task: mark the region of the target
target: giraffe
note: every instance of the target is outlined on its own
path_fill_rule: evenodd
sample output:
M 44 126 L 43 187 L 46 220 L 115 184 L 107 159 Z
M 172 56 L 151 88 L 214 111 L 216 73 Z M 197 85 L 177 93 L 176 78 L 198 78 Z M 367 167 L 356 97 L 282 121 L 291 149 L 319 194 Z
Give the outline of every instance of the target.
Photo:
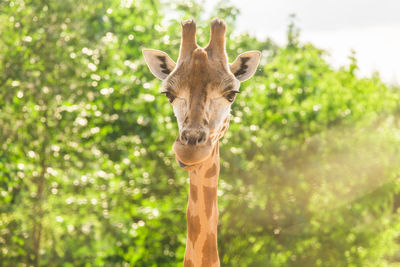
M 165 94 L 171 104 L 178 123 L 179 135 L 173 145 L 173 149 L 177 161 L 180 167 L 189 172 L 189 191 L 187 211 L 187 236 L 183 267 L 220 267 L 217 244 L 217 229 L 218 219 L 217 190 L 220 167 L 219 162 L 219 139 L 223 136 L 229 125 L 231 106 L 239 92 L 240 82 L 247 80 L 254 74 L 258 66 L 261 54 L 259 51 L 250 51 L 240 54 L 233 63 L 229 64 L 225 48 L 225 39 L 226 25 L 221 19 L 213 19 L 210 25 L 211 32 L 209 44 L 204 48 L 199 47 L 196 42 L 196 25 L 194 20 L 182 21 L 182 36 L 179 56 L 176 64 L 165 52 L 148 48 L 142 51 L 147 65 L 154 76 L 162 80 L 162 94 Z

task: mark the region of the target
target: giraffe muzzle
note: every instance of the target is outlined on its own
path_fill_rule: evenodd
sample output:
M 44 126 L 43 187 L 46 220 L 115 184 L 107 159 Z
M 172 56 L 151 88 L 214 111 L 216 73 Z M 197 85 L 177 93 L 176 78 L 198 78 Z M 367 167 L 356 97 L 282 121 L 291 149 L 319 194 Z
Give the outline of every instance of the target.
M 174 143 L 173 148 L 174 153 L 175 151 L 176 158 L 180 167 L 186 169 L 192 166 L 200 163 L 207 159 L 212 153 L 212 143 L 210 139 L 209 139 L 201 144 L 195 145 L 191 145 L 185 144 L 181 142 L 179 137 Z
M 187 145 L 193 146 L 205 144 L 208 138 L 206 131 L 198 130 L 192 130 L 194 131 L 188 130 L 183 130 L 180 136 L 180 140 L 182 144 Z

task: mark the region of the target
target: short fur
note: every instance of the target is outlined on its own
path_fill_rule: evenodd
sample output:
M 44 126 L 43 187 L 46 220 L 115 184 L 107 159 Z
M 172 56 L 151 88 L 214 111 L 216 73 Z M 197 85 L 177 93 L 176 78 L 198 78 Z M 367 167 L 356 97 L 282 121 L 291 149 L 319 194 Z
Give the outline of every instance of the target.
M 233 63 L 229 64 L 225 49 L 225 41 L 226 25 L 222 20 L 214 19 L 211 23 L 211 37 L 208 46 L 203 49 L 196 44 L 196 25 L 193 20 L 182 22 L 182 37 L 179 57 L 176 64 L 162 51 L 147 49 L 143 50 L 144 57 L 152 73 L 158 78 L 163 80 L 163 92 L 169 99 L 173 106 L 179 129 L 179 136 L 173 146 L 177 161 L 182 168 L 189 171 L 190 181 L 187 214 L 187 239 L 184 263 L 184 267 L 219 267 L 220 263 L 218 255 L 217 236 L 218 215 L 217 190 L 219 171 L 219 140 L 228 128 L 231 104 L 239 90 L 240 82 L 250 78 L 256 71 L 261 54 L 257 51 L 252 51 L 241 54 Z

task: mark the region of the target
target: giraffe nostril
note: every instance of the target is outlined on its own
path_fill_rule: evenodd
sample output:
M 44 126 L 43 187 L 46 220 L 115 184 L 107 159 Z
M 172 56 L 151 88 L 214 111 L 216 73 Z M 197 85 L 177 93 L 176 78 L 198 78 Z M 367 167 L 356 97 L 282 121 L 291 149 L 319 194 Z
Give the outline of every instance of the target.
M 184 144 L 188 144 L 188 135 L 187 131 L 183 131 L 181 134 L 180 138 L 182 143 Z
M 193 146 L 205 143 L 207 139 L 207 135 L 206 132 L 202 131 L 194 130 L 183 130 L 180 136 L 180 140 L 182 144 L 186 145 L 190 145 Z
M 206 140 L 206 134 L 203 132 L 202 132 L 199 137 L 197 141 L 198 144 L 201 144 L 205 142 Z

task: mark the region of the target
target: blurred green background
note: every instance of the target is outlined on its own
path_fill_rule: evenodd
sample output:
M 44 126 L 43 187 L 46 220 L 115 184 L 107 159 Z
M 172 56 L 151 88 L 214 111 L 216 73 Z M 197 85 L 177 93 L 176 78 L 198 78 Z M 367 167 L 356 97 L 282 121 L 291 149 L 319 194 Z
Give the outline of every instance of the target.
M 141 48 L 153 48 L 165 51 L 175 60 L 178 56 L 181 20 L 195 17 L 198 27 L 198 43 L 203 46 L 208 42 L 210 18 L 218 16 L 228 23 L 227 49 L 230 61 L 243 51 L 261 50 L 263 57 L 255 77 L 244 83 L 233 107 L 230 129 L 221 141 L 221 171 L 219 187 L 219 250 L 222 266 L 400 266 L 400 88 L 383 83 L 377 73 L 369 78 L 358 78 L 356 54 L 349 50 L 349 64 L 336 70 L 326 62 L 326 52 L 308 43 L 299 42 L 300 31 L 293 22 L 288 25 L 286 46 L 278 46 L 271 40 L 258 40 L 247 34 L 233 33 L 239 10 L 226 1 L 218 2 L 210 15 L 195 1 L 161 3 L 157 0 L 95 0 L 73 1 L 2 0 L 0 4 L 0 266 L 182 266 L 185 245 L 188 174 L 177 167 L 171 147 L 178 133 L 170 104 L 159 92 L 160 82 L 153 77 L 144 62 Z

